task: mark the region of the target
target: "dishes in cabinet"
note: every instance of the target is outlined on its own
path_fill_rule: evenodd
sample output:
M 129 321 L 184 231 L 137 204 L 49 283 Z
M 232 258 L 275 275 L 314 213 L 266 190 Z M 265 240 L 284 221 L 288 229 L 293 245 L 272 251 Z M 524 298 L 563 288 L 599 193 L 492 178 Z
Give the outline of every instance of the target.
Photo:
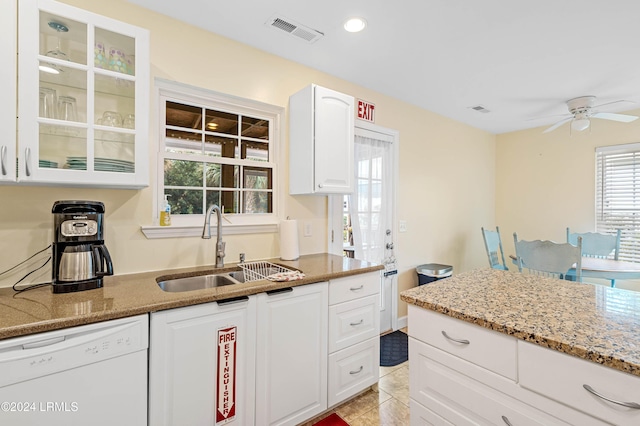
M 135 164 L 130 161 L 121 160 L 105 158 L 96 158 L 94 162 L 94 169 L 97 171 L 102 171 L 126 173 L 135 173 Z M 87 170 L 87 162 L 86 157 L 67 157 L 67 161 L 65 168 L 76 170 Z

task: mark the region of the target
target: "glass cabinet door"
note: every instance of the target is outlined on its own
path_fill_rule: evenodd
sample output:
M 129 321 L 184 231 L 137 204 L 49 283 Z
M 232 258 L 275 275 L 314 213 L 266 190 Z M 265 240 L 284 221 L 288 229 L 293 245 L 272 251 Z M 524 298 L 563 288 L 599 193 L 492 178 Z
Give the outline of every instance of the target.
M 17 57 L 14 53 L 17 39 L 17 1 L 1 1 L 0 6 L 0 27 L 4 33 L 0 39 L 0 47 L 2 51 L 12 53 L 5 56 L 2 67 L 0 67 L 0 91 L 3 95 L 3 99 L 0 103 L 0 126 L 3 136 L 0 140 L 0 182 L 16 182 L 16 105 Z
M 148 185 L 148 96 L 149 76 L 147 31 L 63 4 L 47 0 L 20 1 L 19 68 L 19 181 L 110 187 L 141 187 Z

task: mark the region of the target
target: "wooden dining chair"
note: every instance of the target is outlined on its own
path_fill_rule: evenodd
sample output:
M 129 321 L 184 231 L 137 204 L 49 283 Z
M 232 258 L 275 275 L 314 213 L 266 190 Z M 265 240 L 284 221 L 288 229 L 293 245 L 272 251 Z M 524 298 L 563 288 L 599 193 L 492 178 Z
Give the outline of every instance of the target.
M 482 227 L 481 228 L 485 246 L 490 266 L 492 269 L 508 270 L 505 260 L 500 236 L 499 227 L 496 226 L 496 231 L 486 230 Z M 498 252 L 501 258 L 502 262 L 501 264 L 498 256 Z
M 575 245 L 578 237 L 582 237 L 582 256 L 597 258 L 606 258 L 615 260 L 619 260 L 619 255 L 621 234 L 621 230 L 618 228 L 616 235 L 589 232 L 585 233 L 571 233 L 568 226 L 566 230 L 567 236 L 567 242 L 571 244 Z M 611 287 L 615 287 L 615 279 L 611 279 Z
M 514 240 L 518 267 L 520 272 L 524 270 L 532 274 L 557 278 L 562 279 L 572 279 L 582 283 L 582 269 L 581 265 L 582 253 L 582 238 L 578 236 L 576 245 L 537 240 L 533 241 L 518 240 L 517 233 L 514 232 Z

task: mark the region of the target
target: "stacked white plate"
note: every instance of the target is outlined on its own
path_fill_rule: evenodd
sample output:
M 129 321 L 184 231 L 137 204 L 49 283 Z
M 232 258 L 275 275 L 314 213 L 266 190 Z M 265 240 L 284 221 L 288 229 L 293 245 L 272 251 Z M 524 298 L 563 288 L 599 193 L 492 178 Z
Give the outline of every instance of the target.
M 58 168 L 58 163 L 53 161 L 43 160 L 39 160 L 39 167 L 42 168 Z
M 96 171 L 102 171 L 126 173 L 135 173 L 135 166 L 133 162 L 129 161 L 105 158 L 96 158 L 94 162 L 94 167 Z M 86 157 L 67 157 L 67 164 L 68 168 L 78 170 L 87 170 Z

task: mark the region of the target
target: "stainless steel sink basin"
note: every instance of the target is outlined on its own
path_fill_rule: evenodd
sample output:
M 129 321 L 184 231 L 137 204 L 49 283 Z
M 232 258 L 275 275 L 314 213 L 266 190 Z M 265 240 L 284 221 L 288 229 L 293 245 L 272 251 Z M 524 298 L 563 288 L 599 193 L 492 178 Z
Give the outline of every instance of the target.
M 228 273 L 229 276 L 241 283 L 245 282 L 244 276 L 244 272 L 241 270 L 239 271 L 235 271 Z
M 243 276 L 241 280 L 236 278 L 234 279 L 232 274 L 242 274 L 242 271 L 234 271 L 236 272 L 207 275 L 170 279 L 158 282 L 159 287 L 166 292 L 183 292 L 230 285 L 237 284 L 244 281 Z

